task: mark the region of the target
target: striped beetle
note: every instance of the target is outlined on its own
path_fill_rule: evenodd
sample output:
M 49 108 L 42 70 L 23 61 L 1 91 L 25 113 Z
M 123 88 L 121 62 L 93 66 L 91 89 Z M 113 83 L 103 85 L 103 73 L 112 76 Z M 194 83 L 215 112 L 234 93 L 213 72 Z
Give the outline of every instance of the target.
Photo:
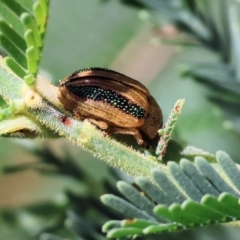
M 146 87 L 137 81 L 120 73 L 108 69 L 100 68 L 87 68 L 75 72 L 61 81 L 59 88 L 59 99 L 65 108 L 73 112 L 82 119 L 87 119 L 101 129 L 106 131 L 110 134 L 112 133 L 133 135 L 140 146 L 146 147 L 148 143 L 157 139 L 158 139 L 158 130 L 162 125 L 162 113 L 160 108 L 155 100 L 150 94 Z

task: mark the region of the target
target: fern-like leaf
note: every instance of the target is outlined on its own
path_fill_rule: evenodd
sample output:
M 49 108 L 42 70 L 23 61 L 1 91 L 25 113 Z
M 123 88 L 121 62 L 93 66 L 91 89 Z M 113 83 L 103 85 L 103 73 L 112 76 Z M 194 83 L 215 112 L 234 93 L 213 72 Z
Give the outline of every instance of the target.
M 38 70 L 41 54 L 46 27 L 46 23 L 49 0 L 39 0 L 35 1 L 27 0 L 23 1 L 11 0 L 12 1 L 2 0 L 0 3 L 0 43 L 11 58 L 6 61 L 7 66 L 17 75 L 25 80 L 28 85 L 34 85 Z
M 29 116 L 19 116 L 22 122 L 16 121 L 16 117 L 11 117 L 15 114 L 23 113 L 24 109 L 24 104 L 23 96 L 26 90 L 26 85 L 28 85 L 30 89 L 35 88 L 37 75 L 41 58 L 41 54 L 43 46 L 43 42 L 46 28 L 46 22 L 48 11 L 49 0 L 36 0 L 38 1 L 26 0 L 21 1 L 19 0 L 0 0 L 0 44 L 9 56 L 2 59 L 0 59 L 1 68 L 6 68 L 0 72 L 12 73 L 15 73 L 18 82 L 14 82 L 10 87 L 8 76 L 5 80 L 1 75 L 3 88 L 5 89 L 9 87 L 8 91 L 12 91 L 17 88 L 18 94 L 12 99 L 10 99 L 1 93 L 1 98 L 3 97 L 5 101 L 0 101 L 0 121 L 5 120 L 1 124 L 1 134 L 4 136 L 34 138 L 39 137 L 41 138 L 54 136 L 55 134 L 44 127 L 42 127 L 34 120 L 29 118 Z
M 101 197 L 101 201 L 106 205 L 126 215 L 130 220 L 117 221 L 113 220 L 106 223 L 103 227 L 103 231 L 107 233 L 107 237 L 112 238 L 118 238 L 152 234 L 155 233 L 161 233 L 165 231 L 174 231 L 192 228 L 199 226 L 221 223 L 226 223 L 238 220 L 240 219 L 240 206 L 239 202 L 240 194 L 240 187 L 239 183 L 240 173 L 237 166 L 225 152 L 220 151 L 216 153 L 217 164 L 212 164 L 208 162 L 202 157 L 196 157 L 194 163 L 186 159 L 182 159 L 179 164 L 172 162 L 168 162 L 167 167 L 167 174 L 155 169 L 152 171 L 153 183 L 142 177 L 136 178 L 134 186 L 123 182 L 117 184 L 118 189 L 126 199 L 122 199 L 113 195 L 106 194 Z

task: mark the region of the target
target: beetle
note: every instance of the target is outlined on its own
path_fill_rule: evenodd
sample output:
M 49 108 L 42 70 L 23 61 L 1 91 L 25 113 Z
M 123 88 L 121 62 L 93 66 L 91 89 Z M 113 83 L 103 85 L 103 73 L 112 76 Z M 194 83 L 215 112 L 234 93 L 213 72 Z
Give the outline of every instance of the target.
M 133 135 L 139 145 L 146 147 L 148 143 L 157 139 L 158 139 L 158 130 L 162 125 L 162 112 L 156 101 L 150 94 L 147 88 L 142 84 L 136 80 L 115 71 L 103 68 L 87 68 L 76 71 L 61 81 L 59 87 L 59 99 L 65 108 L 73 112 L 82 119 L 87 119 L 101 129 L 106 131 L 110 134 L 124 134 Z

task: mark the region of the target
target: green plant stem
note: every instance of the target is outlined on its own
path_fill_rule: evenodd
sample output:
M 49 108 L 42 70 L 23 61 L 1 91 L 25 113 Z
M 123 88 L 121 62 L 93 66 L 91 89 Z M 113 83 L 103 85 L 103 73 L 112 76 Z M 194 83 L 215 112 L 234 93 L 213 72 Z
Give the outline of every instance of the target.
M 144 156 L 143 155 L 116 141 L 107 136 L 104 136 L 104 133 L 96 129 L 97 128 L 87 121 L 82 122 L 78 120 L 74 119 L 44 102 L 41 109 L 29 109 L 29 113 L 33 116 L 35 116 L 38 121 L 55 131 L 57 131 L 59 135 L 63 136 L 72 142 L 76 144 L 85 150 L 92 153 L 96 157 L 100 158 L 112 166 L 119 168 L 130 174 L 134 176 L 143 176 L 150 177 L 150 169 L 161 166 L 154 160 Z M 67 125 L 63 123 L 61 119 L 65 119 L 68 123 Z
M 159 160 L 162 160 L 163 156 L 165 155 L 168 143 L 171 138 L 171 136 L 177 122 L 177 121 L 182 109 L 185 102 L 185 100 L 183 99 L 179 99 L 175 104 L 167 121 L 164 127 L 158 131 L 161 136 L 156 150 L 156 154 L 159 155 Z

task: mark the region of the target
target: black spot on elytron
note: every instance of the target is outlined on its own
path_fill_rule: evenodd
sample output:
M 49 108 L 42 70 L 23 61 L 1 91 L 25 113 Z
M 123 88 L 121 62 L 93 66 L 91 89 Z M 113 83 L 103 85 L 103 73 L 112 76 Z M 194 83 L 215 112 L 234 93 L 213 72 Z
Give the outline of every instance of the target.
M 78 73 L 86 71 L 104 71 L 113 73 L 118 74 L 124 76 L 126 75 L 120 73 L 106 68 L 95 67 L 91 67 L 89 68 L 84 68 L 76 71 L 72 73 L 69 77 L 70 78 L 77 74 Z
M 120 94 L 108 89 L 103 89 L 99 87 L 93 86 L 80 87 L 66 86 L 71 93 L 81 98 L 86 100 L 91 99 L 91 100 L 105 102 L 119 109 L 124 112 L 124 113 L 129 114 L 136 118 L 140 119 L 144 118 L 145 114 L 145 110 L 137 104 L 132 103 L 126 98 Z

